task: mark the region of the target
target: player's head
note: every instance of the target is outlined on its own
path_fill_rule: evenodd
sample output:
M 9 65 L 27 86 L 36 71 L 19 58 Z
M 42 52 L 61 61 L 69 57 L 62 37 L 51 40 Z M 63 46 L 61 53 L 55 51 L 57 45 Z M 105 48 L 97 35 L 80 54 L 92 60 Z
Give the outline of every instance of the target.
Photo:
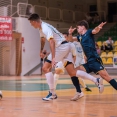
M 89 27 L 89 25 L 87 21 L 86 20 L 82 20 L 78 22 L 77 25 L 77 30 L 79 34 L 82 34 L 83 31 L 88 29 Z
M 109 39 L 111 42 L 112 38 L 113 37 L 108 37 L 108 41 Z
M 33 27 L 35 28 L 39 28 L 41 25 L 41 19 L 39 15 L 35 13 L 33 14 L 31 14 L 28 19 Z
M 68 33 L 66 32 L 64 32 L 63 35 L 68 42 Z

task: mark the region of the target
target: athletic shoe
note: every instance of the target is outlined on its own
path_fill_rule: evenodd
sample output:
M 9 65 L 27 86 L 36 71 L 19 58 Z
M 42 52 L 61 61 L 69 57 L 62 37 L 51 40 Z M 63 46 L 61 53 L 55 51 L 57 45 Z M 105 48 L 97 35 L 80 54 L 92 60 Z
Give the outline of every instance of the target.
M 97 78 L 97 82 L 95 83 L 98 87 L 99 89 L 99 93 L 102 93 L 104 90 L 103 79 L 101 78 Z
M 92 92 L 92 90 L 88 87 L 86 86 L 85 90 L 88 91 Z
M 54 100 L 52 99 L 57 99 L 57 95 L 55 94 L 54 96 L 49 90 L 49 94 L 44 98 L 42 98 L 42 100 L 47 101 Z
M 2 97 L 2 92 L 0 90 L 0 99 L 2 99 L 3 95 Z
M 85 96 L 84 95 L 83 92 L 79 93 L 78 91 L 72 99 L 71 97 L 71 101 L 76 101 L 81 98 Z

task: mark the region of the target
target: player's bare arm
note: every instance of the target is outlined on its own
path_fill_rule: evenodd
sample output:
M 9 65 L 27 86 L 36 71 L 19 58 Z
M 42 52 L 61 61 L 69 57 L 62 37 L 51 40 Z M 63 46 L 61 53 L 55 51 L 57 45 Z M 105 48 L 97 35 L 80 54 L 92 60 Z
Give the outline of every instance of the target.
M 69 41 L 74 42 L 72 41 L 77 41 L 77 37 L 73 37 L 72 34 L 76 29 L 77 28 L 72 28 L 72 26 L 71 26 L 68 31 L 69 33 L 69 37 L 68 35 Z
M 50 45 L 50 47 L 52 55 L 52 67 L 54 67 L 55 63 L 55 42 L 53 38 L 52 37 L 49 41 Z
M 41 51 L 42 53 L 45 43 L 45 38 L 43 37 L 41 37 Z
M 92 34 L 97 34 L 102 28 L 106 23 L 107 22 L 102 22 L 101 24 L 96 27 L 92 30 Z

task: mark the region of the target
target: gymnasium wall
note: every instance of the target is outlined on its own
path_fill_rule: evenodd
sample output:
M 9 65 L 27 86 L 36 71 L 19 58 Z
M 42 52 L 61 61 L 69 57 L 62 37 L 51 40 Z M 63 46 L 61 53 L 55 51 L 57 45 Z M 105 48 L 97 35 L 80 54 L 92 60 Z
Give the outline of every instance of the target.
M 30 22 L 26 19 L 28 18 L 24 18 L 18 17 L 20 18 L 16 18 L 17 23 L 15 24 L 17 24 L 16 28 L 17 26 L 17 31 L 21 33 L 22 33 L 22 37 L 24 38 L 24 42 L 22 44 L 22 71 L 21 75 L 23 75 L 30 71 L 31 70 L 40 63 L 40 58 L 39 56 L 40 52 L 39 54 L 40 50 L 40 39 L 39 32 L 38 30 L 33 28 L 30 24 Z
M 63 9 L 67 9 L 71 10 L 78 11 L 88 12 L 89 10 L 89 5 L 94 5 L 98 2 L 95 0 L 78 0 L 80 1 L 76 0 L 29 0 L 28 2 L 29 4 L 38 5 L 50 7 L 58 8 Z

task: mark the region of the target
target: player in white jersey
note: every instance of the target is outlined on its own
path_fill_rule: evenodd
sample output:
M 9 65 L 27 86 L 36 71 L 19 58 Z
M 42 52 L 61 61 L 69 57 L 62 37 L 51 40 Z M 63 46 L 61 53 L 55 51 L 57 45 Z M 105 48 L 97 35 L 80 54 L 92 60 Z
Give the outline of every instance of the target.
M 74 66 L 75 68 L 85 63 L 85 59 L 82 47 L 80 43 L 76 41 L 74 41 L 73 44 L 75 45 L 76 51 L 76 60 Z M 85 88 L 86 91 L 91 91 L 91 88 L 90 90 L 88 86 L 87 86 L 82 78 L 79 78 L 79 81 L 82 87 Z
M 72 76 L 71 79 L 72 82 L 76 89 L 76 93 L 74 97 L 70 99 L 72 100 L 70 101 L 75 101 L 84 96 L 83 92 L 82 92 L 80 87 L 78 78 L 76 76 Z M 64 36 L 67 42 L 68 40 L 69 44 L 70 44 L 70 52 L 68 56 L 69 59 L 66 58 L 67 62 L 68 61 L 70 60 L 72 65 L 73 63 L 74 65 L 74 63 L 76 59 L 76 49 L 74 44 L 70 42 L 69 42 L 68 38 L 68 33 L 64 32 L 66 33 L 63 33 Z M 56 88 L 57 84 L 60 74 L 64 74 L 64 71 L 65 67 L 61 61 L 57 63 L 55 69 L 54 80 L 55 90 Z
M 85 79 L 88 79 L 95 83 L 98 87 L 99 88 L 99 92 L 102 93 L 103 91 L 102 79 L 100 78 L 96 78 L 90 75 L 83 71 L 77 70 L 79 69 L 74 69 L 74 65 L 70 63 L 72 62 L 71 61 L 68 57 L 70 51 L 70 47 L 69 43 L 65 40 L 64 36 L 56 29 L 51 25 L 44 22 L 40 19 L 39 15 L 34 13 L 33 15 L 32 13 L 28 19 L 33 27 L 38 29 L 44 34 L 45 38 L 49 41 L 51 52 L 51 53 L 48 57 L 46 62 L 45 62 L 43 66 L 43 70 L 45 74 L 47 81 L 50 90 L 48 96 L 47 94 L 46 98 L 42 98 L 42 99 L 47 101 L 52 100 L 57 98 L 57 95 L 55 94 L 54 83 L 54 77 L 52 72 L 51 71 L 50 67 L 54 67 L 58 61 L 59 62 L 62 61 L 64 65 L 66 62 L 66 66 L 65 67 L 68 73 L 71 77 L 74 76 L 81 77 Z M 64 60 L 67 58 L 69 61 Z M 43 47 L 42 48 L 43 50 Z

